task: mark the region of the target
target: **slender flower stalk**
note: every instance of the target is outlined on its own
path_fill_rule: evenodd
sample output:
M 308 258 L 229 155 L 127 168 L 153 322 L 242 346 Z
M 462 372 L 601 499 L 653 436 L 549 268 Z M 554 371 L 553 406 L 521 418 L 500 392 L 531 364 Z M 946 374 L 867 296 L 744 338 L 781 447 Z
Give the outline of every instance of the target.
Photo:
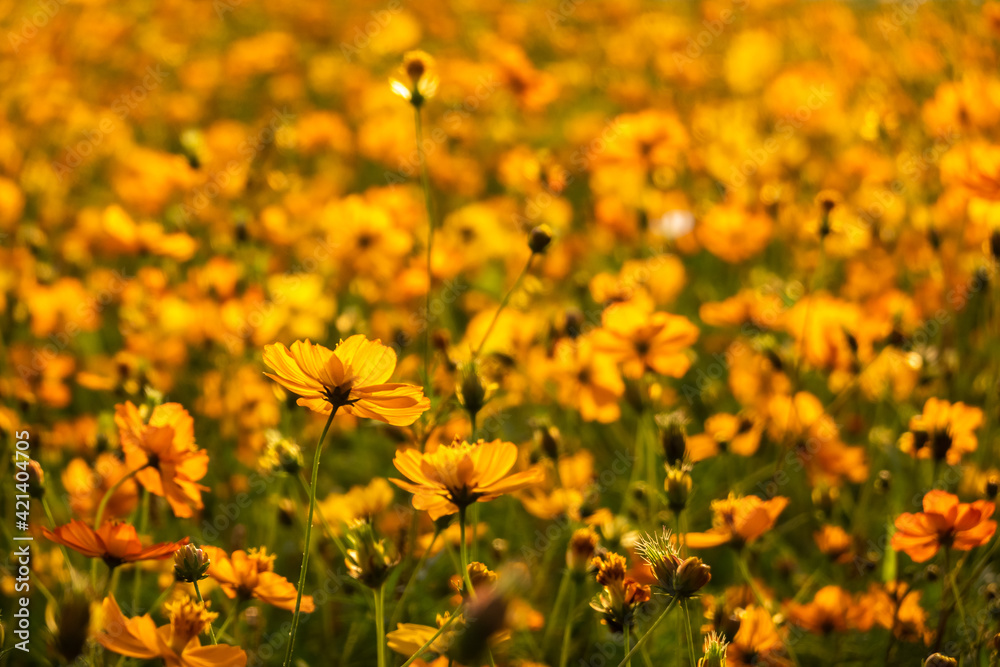
M 428 639 L 401 667 L 408 667 L 425 652 L 460 615 L 460 607 L 454 610 L 446 621 L 438 628 L 437 632 Z
M 421 183 L 424 194 L 426 212 L 428 223 L 428 230 L 426 256 L 427 287 L 425 305 L 425 317 L 429 318 L 431 310 L 431 304 L 433 280 L 432 261 L 435 227 L 431 190 L 422 139 L 423 139 L 421 104 L 413 103 L 414 112 L 416 144 L 421 176 Z M 424 326 L 423 336 L 424 340 L 423 363 L 423 369 L 425 393 L 428 397 L 432 396 L 433 390 L 430 368 L 430 327 L 428 321 Z
M 532 252 L 527 261 L 524 267 L 517 277 L 514 283 L 505 295 L 502 300 L 479 344 L 473 354 L 473 359 L 477 359 L 489 338 L 501 314 L 509 303 L 511 297 L 518 289 L 521 283 L 530 270 L 536 253 Z
M 316 506 L 316 492 L 322 449 L 326 436 L 336 414 L 339 406 L 334 405 L 315 449 L 311 477 L 308 514 L 305 531 L 305 542 L 296 595 L 296 599 L 291 627 L 289 634 L 289 641 L 283 663 L 284 667 L 290 667 L 300 615 L 303 589 L 304 588 L 308 565 L 313 518 Z
M 213 645 L 217 645 L 218 643 L 215 631 L 213 630 L 211 619 L 207 623 L 207 628 L 209 632 L 211 640 Z M 204 604 L 204 600 L 201 593 L 197 580 L 192 582 L 197 598 L 200 603 Z
M 576 604 L 577 583 L 574 578 L 570 583 L 569 594 L 569 602 L 567 608 L 566 621 L 564 627 L 560 657 L 560 667 L 565 667 L 567 664 L 572 635 L 573 621 Z M 625 631 L 626 647 L 628 640 L 628 629 L 626 625 Z
M 618 667 L 626 667 L 632 657 L 650 638 L 653 634 L 657 626 L 663 621 L 676 605 L 679 599 L 678 597 L 673 597 L 668 605 L 647 631 L 636 643 L 628 653 Z
M 385 631 L 385 599 L 384 595 L 385 587 L 384 583 L 373 591 L 375 599 L 375 615 L 377 646 L 377 660 L 378 667 L 385 667 L 386 663 L 385 648 L 386 648 Z
M 130 471 L 111 486 L 107 490 L 99 503 L 95 516 L 94 529 L 99 530 L 107 506 L 110 500 L 123 484 L 148 466 L 148 463 Z M 96 559 L 91 564 L 91 587 L 96 591 L 97 571 L 97 563 Z
M 460 548 L 461 574 L 465 583 L 468 595 L 471 599 L 475 599 L 476 595 L 468 570 L 468 551 L 466 539 L 466 506 L 461 506 L 459 510 L 460 538 Z M 476 530 L 474 525 L 473 530 Z

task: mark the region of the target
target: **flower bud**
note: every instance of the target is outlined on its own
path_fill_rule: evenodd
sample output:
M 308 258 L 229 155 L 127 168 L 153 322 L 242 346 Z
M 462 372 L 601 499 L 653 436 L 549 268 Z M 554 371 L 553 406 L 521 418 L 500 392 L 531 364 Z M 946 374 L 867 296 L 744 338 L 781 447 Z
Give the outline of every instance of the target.
M 573 574 L 582 574 L 586 572 L 595 554 L 598 542 L 598 536 L 591 528 L 583 528 L 575 531 L 571 537 L 566 555 L 566 565 Z
M 686 507 L 692 488 L 692 479 L 687 469 L 683 467 L 668 467 L 666 479 L 664 485 L 667 495 L 668 501 L 668 505 L 673 512 L 680 513 Z
M 688 419 L 680 412 L 674 412 L 666 414 L 657 415 L 656 420 L 660 428 L 661 444 L 665 460 L 668 465 L 675 465 L 681 462 L 686 458 L 687 447 L 686 424 Z
M 469 414 L 470 418 L 474 420 L 476 416 L 489 400 L 493 392 L 493 385 L 489 384 L 481 375 L 477 361 L 462 364 L 460 371 L 460 379 L 456 391 L 459 401 Z
M 70 591 L 66 596 L 58 608 L 58 629 L 53 638 L 53 648 L 64 659 L 66 664 L 72 663 L 83 654 L 86 646 L 91 615 L 90 604 L 86 596 L 81 593 Z M 0 632 L 0 646 L 3 640 L 2 632 Z
M 532 229 L 529 236 L 528 245 L 533 254 L 543 254 L 550 244 L 552 240 L 552 236 L 551 229 L 546 225 L 539 225 Z
M 691 597 L 711 581 L 711 568 L 698 557 L 690 557 L 683 560 L 677 569 L 674 579 L 675 594 L 681 597 Z
M 985 486 L 985 495 L 987 499 L 994 500 L 1000 491 L 1000 478 L 996 475 L 991 475 L 988 479 Z
M 210 565 L 210 560 L 205 552 L 193 544 L 187 544 L 174 552 L 174 573 L 177 580 L 182 582 L 193 583 L 206 578 L 208 569 Z
M 45 492 L 45 479 L 44 472 L 40 464 L 35 459 L 29 459 L 27 469 L 28 475 L 29 495 L 36 500 L 41 500 Z
M 352 525 L 348 535 L 349 548 L 345 560 L 349 575 L 372 589 L 377 589 L 383 584 L 391 571 L 399 561 L 399 557 L 391 547 L 387 547 L 384 539 L 376 539 L 372 525 L 364 521 L 356 521 Z
M 703 647 L 704 655 L 698 662 L 698 667 L 725 667 L 726 663 L 727 643 L 722 635 L 714 632 L 706 635 Z
M 300 446 L 292 440 L 282 437 L 277 431 L 271 430 L 266 434 L 267 442 L 264 452 L 261 457 L 259 466 L 262 470 L 273 473 L 282 472 L 292 475 L 297 475 L 304 465 L 303 456 Z
M 956 659 L 938 653 L 934 653 L 927 657 L 923 663 L 924 667 L 957 667 L 958 663 Z

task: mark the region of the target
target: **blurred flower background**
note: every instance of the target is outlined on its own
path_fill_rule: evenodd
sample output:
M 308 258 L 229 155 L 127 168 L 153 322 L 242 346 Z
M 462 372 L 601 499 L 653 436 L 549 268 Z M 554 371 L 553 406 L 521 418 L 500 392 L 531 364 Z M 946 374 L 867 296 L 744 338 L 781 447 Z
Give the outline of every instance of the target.
M 515 665 L 995 665 L 1000 649 L 1000 574 L 994 500 L 1000 488 L 1000 302 L 996 291 L 1000 238 L 1000 3 L 574 0 L 547 3 L 384 0 L 352 2 L 13 0 L 0 3 L 0 472 L 1 479 L 0 663 L 15 665 Z M 29 641 L 14 632 L 22 589 L 17 536 L 31 540 Z

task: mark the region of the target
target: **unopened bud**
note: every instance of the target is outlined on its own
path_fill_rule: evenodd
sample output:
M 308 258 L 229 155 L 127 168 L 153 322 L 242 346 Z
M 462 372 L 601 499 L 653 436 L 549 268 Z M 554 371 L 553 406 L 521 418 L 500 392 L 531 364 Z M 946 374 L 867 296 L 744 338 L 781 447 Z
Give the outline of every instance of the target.
M 206 578 L 210 564 L 210 560 L 205 552 L 193 544 L 187 544 L 174 552 L 174 573 L 177 580 L 182 582 L 193 583 Z

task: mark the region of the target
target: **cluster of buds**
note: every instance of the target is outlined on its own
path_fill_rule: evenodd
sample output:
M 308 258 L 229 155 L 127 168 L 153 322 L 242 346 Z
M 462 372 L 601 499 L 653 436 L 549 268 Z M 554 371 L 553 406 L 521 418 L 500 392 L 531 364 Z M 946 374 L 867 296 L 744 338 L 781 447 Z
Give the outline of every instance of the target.
M 353 522 L 347 536 L 350 547 L 345 560 L 349 575 L 372 589 L 377 589 L 383 584 L 394 567 L 398 564 L 400 557 L 391 546 L 387 546 L 384 539 L 377 539 L 371 524 L 362 520 Z
M 661 534 L 644 536 L 636 543 L 636 551 L 651 569 L 657 581 L 657 587 L 672 597 L 683 599 L 691 598 L 711 580 L 711 569 L 698 557 L 681 558 L 672 542 L 671 532 L 665 528 Z
M 207 555 L 204 551 L 193 544 L 187 544 L 174 552 L 174 573 L 177 581 L 189 583 L 194 583 L 206 578 L 211 562 Z
M 603 586 L 603 591 L 592 599 L 590 606 L 601 615 L 602 621 L 612 632 L 622 633 L 626 627 L 631 629 L 634 625 L 636 611 L 651 598 L 650 589 L 626 575 L 626 559 L 618 554 L 609 552 L 601 557 L 594 558 L 592 565 L 597 569 L 596 581 Z

